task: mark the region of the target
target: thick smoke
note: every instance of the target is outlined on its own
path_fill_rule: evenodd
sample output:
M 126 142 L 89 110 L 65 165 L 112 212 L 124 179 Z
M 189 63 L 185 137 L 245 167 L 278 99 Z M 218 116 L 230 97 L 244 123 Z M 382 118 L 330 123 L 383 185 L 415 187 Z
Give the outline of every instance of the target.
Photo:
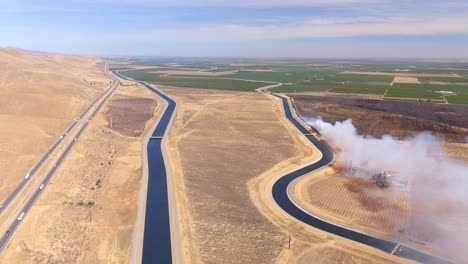
M 467 209 L 468 197 L 468 166 L 461 161 L 449 157 L 444 147 L 444 142 L 434 136 L 429 132 L 423 132 L 414 137 L 401 140 L 395 138 L 390 135 L 385 135 L 381 138 L 359 135 L 351 119 L 333 124 L 325 122 L 320 118 L 305 118 L 305 121 L 319 131 L 338 153 L 336 155 L 337 161 L 349 166 L 349 164 L 364 171 L 377 173 L 384 170 L 389 171 L 397 181 L 407 182 L 407 188 L 410 193 L 412 211 L 418 213 L 413 213 L 411 221 L 411 228 L 423 228 L 423 224 L 417 223 L 424 223 L 424 231 L 434 233 L 430 240 L 444 246 L 450 245 L 451 249 L 462 250 L 468 250 L 468 213 Z M 434 230 L 442 230 L 439 232 L 431 232 Z M 452 233 L 449 229 L 457 231 Z

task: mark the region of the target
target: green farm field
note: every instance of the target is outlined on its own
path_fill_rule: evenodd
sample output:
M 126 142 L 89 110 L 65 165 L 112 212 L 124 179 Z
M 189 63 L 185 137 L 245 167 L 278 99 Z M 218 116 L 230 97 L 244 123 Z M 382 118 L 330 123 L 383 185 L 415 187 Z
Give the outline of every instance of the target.
M 324 91 L 337 87 L 337 84 L 333 83 L 319 83 L 309 82 L 305 82 L 303 83 L 298 83 L 290 85 L 285 85 L 271 89 L 270 91 L 280 93 L 299 92 L 320 91 Z
M 397 88 L 393 87 L 387 91 L 386 97 L 399 97 L 404 98 L 425 99 L 437 99 L 442 100 L 442 99 L 441 95 L 430 90 L 426 89 L 401 88 Z
M 269 83 L 237 80 L 226 79 L 206 78 L 202 78 L 170 77 L 161 77 L 156 74 L 148 73 L 141 71 L 135 71 L 131 72 L 129 71 L 124 74 L 129 77 L 134 79 L 166 86 L 184 87 L 191 88 L 214 89 L 219 90 L 242 91 L 254 91 L 258 88 L 270 85 Z
M 423 90 L 442 91 L 451 91 L 457 93 L 468 93 L 468 85 L 444 85 L 424 84 L 397 84 L 393 86 L 396 88 L 421 89 Z
M 363 75 L 341 74 L 335 74 L 337 75 L 326 77 L 325 79 L 334 81 L 349 82 L 356 83 L 360 83 L 377 84 L 388 85 L 392 82 L 393 78 L 392 76 L 383 76 Z
M 350 84 L 348 85 L 341 85 L 337 87 L 330 90 L 330 92 L 341 93 L 346 93 L 363 94 L 384 95 L 385 91 L 391 86 L 373 85 L 354 84 Z
M 454 96 L 447 96 L 445 97 L 448 102 L 452 104 L 467 104 L 468 106 L 468 93 L 466 94 L 461 94 Z

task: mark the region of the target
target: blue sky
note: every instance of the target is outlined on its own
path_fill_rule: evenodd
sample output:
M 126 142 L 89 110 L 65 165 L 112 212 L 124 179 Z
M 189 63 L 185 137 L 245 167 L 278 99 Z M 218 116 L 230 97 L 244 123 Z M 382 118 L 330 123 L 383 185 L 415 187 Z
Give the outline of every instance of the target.
M 18 0 L 14 1 L 0 0 L 0 46 L 12 46 L 26 49 L 105 56 L 118 55 L 206 56 L 304 57 L 432 57 L 468 58 L 468 0 L 435 1 L 383 0 L 240 0 L 234 1 L 212 0 L 80 0 Z

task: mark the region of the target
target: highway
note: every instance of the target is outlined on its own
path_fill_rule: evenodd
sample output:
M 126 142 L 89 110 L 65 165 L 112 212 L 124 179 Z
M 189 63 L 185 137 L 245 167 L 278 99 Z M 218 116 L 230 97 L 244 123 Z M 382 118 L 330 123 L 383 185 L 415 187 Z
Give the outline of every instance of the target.
M 276 94 L 263 90 L 267 93 L 280 99 L 282 103 L 286 117 L 304 136 L 322 152 L 322 158 L 318 161 L 285 175 L 277 180 L 274 184 L 272 190 L 272 194 L 275 201 L 283 210 L 295 218 L 304 223 L 332 234 L 364 244 L 401 257 L 417 261 L 422 263 L 441 264 L 451 263 L 449 262 L 426 254 L 396 242 L 389 241 L 374 237 L 327 222 L 314 216 L 298 207 L 290 198 L 287 191 L 288 185 L 293 181 L 298 178 L 328 165 L 332 163 L 334 159 L 334 155 L 328 146 L 311 134 L 309 130 L 300 123 L 294 116 L 288 98 L 281 95 Z
M 58 147 L 70 134 L 77 125 L 88 113 L 97 102 L 106 94 L 110 91 L 115 84 L 115 83 L 101 95 L 76 119 L 73 122 L 67 129 L 60 137 L 49 149 L 33 167 L 27 172 L 25 177 L 21 181 L 7 196 L 0 204 L 0 215 L 14 199 L 32 179 Z
M 40 184 L 23 207 L 20 214 L 12 222 L 5 233 L 0 239 L 0 254 L 5 249 L 14 233 L 29 211 L 43 192 L 56 172 L 60 167 L 85 130 L 88 126 L 90 122 L 96 115 L 108 99 L 118 87 L 118 81 L 113 77 L 114 80 L 112 84 L 96 101 L 92 103 L 80 117 L 70 127 L 65 135 L 69 135 L 69 132 L 77 125 L 79 121 L 83 119 L 93 107 L 94 109 L 91 114 L 72 140 L 61 154 Z M 14 191 L 18 192 L 8 195 L 14 197 L 15 197 L 21 189 L 26 184 L 25 180 L 28 181 L 32 177 L 32 173 L 30 176 L 22 181 Z M 34 174 L 51 154 L 50 149 L 46 155 L 42 158 L 35 167 L 38 166 L 34 172 Z M 54 144 L 51 149 L 55 150 L 60 143 L 65 138 L 62 138 Z M 2 209 L 5 209 L 6 205 L 4 201 Z M 9 204 L 13 198 L 10 198 L 8 202 Z M 95 107 L 99 100 L 102 101 Z

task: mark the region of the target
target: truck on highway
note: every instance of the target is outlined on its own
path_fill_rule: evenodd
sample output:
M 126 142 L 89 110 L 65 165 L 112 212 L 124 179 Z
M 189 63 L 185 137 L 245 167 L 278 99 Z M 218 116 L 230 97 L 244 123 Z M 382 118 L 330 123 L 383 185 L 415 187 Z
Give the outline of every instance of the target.
M 24 178 L 27 179 L 29 178 L 30 174 L 29 172 Z
M 17 219 L 18 221 L 22 220 L 23 216 L 24 218 L 25 213 L 23 212 L 22 212 Z
M 44 187 L 44 184 L 41 184 L 39 188 L 41 191 Z

